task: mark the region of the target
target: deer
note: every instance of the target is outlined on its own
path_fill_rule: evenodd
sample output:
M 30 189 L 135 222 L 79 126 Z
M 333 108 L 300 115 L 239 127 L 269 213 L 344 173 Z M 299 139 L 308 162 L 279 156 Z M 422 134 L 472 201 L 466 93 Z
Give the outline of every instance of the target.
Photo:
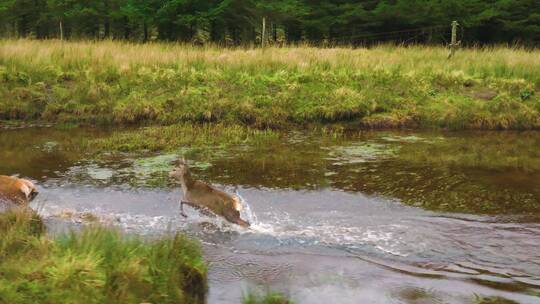
M 34 199 L 38 194 L 37 188 L 35 186 L 32 182 L 26 179 L 19 178 L 11 176 L 0 175 L 0 201 L 5 201 L 13 203 L 17 205 L 26 205 Z
M 204 182 L 194 179 L 191 174 L 189 167 L 185 159 L 181 158 L 176 163 L 176 165 L 168 175 L 180 181 L 183 192 L 183 197 L 180 201 L 180 211 L 182 216 L 187 217 L 183 209 L 183 205 L 186 204 L 200 210 L 208 210 L 217 215 L 221 216 L 230 222 L 246 228 L 250 226 L 249 222 L 245 221 L 240 218 L 240 212 L 242 208 L 239 198 L 216 188 Z

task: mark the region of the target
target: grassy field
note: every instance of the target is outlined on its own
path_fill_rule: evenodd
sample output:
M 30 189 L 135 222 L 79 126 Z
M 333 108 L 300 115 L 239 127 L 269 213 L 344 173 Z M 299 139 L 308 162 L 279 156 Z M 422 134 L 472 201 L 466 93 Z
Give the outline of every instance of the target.
M 100 227 L 85 228 L 81 232 L 69 234 L 52 239 L 44 234 L 45 228 L 39 216 L 27 212 L 17 211 L 0 215 L 0 303 L 203 303 L 207 289 L 206 268 L 198 243 L 179 235 L 151 241 L 134 236 L 121 235 L 118 231 Z
M 454 58 L 448 60 L 446 48 L 417 46 L 411 47 L 381 46 L 368 49 L 294 47 L 258 49 L 223 49 L 211 47 L 199 48 L 175 44 L 133 44 L 109 41 L 97 42 L 74 42 L 15 40 L 0 40 L 0 120 L 40 120 L 58 123 L 123 124 L 169 124 L 186 122 L 239 124 L 259 128 L 273 128 L 304 127 L 309 124 L 343 123 L 353 127 L 394 128 L 401 127 L 424 128 L 439 127 L 457 129 L 540 129 L 540 52 L 522 49 L 498 48 L 460 50 Z

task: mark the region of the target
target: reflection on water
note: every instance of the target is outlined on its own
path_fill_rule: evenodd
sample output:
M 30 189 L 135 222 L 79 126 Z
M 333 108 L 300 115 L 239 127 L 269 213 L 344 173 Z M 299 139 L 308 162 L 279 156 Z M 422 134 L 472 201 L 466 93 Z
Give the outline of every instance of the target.
M 243 290 L 259 284 L 287 292 L 300 303 L 445 303 L 481 303 L 481 297 L 492 297 L 502 303 L 539 303 L 540 289 L 540 133 L 446 133 L 366 132 L 337 139 L 299 133 L 286 134 L 272 144 L 261 146 L 211 147 L 203 151 L 184 148 L 178 152 L 158 154 L 105 154 L 96 159 L 75 148 L 82 138 L 107 135 L 105 131 L 82 129 L 59 131 L 47 127 L 14 130 L 0 130 L 0 174 L 20 174 L 36 181 L 41 191 L 34 204 L 51 222 L 72 224 L 100 221 L 142 234 L 160 234 L 181 230 L 201 240 L 210 266 L 210 303 L 237 303 Z M 179 186 L 168 179 L 169 162 L 180 154 L 188 155 L 196 176 L 241 194 L 246 208 L 243 215 L 254 225 L 248 230 L 229 225 L 218 218 L 208 218 L 191 209 L 186 210 L 189 216 L 186 220 L 178 214 Z

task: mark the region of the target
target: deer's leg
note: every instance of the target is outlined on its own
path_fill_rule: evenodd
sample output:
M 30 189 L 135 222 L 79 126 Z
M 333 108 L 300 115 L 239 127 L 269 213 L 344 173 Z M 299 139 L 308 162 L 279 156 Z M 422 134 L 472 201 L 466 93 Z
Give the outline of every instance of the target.
M 204 207 L 199 208 L 199 210 L 200 213 L 209 217 L 215 218 L 216 216 L 216 214 L 209 209 Z
M 190 203 L 191 202 L 181 200 L 180 203 L 180 207 L 181 215 L 187 218 L 187 216 L 184 212 L 183 209 L 183 205 L 186 204 L 198 210 L 200 213 L 209 217 L 216 217 L 216 214 L 206 207 Z
M 186 203 L 188 202 L 184 202 L 182 199 L 180 202 L 180 213 L 183 217 L 187 218 L 188 217 L 184 212 L 183 207 L 184 203 Z

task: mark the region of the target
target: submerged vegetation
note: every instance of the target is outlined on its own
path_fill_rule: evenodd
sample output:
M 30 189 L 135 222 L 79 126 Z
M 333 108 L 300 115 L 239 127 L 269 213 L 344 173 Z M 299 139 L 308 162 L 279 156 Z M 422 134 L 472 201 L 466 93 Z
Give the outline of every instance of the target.
M 221 124 L 206 124 L 202 125 L 180 124 L 163 127 L 150 127 L 134 130 L 129 130 L 114 133 L 109 136 L 91 139 L 83 142 L 83 147 L 92 151 L 102 152 L 107 151 L 121 151 L 126 152 L 146 150 L 149 151 L 165 151 L 176 150 L 187 147 L 205 147 L 226 146 L 236 144 L 256 144 L 257 142 L 270 140 L 278 137 L 278 133 L 268 130 L 258 130 L 236 125 L 229 126 Z
M 225 123 L 261 128 L 283 129 L 310 124 L 346 123 L 354 127 L 385 128 L 408 127 L 437 127 L 459 129 L 540 129 L 540 52 L 522 49 L 494 48 L 461 50 L 453 60 L 447 60 L 447 50 L 443 48 L 419 46 L 408 47 L 380 46 L 368 49 L 294 47 L 258 49 L 229 49 L 170 44 L 132 44 L 113 41 L 64 43 L 57 41 L 1 40 L 0 45 L 0 120 L 40 120 L 68 125 L 79 124 L 126 124 Z
M 537 145 L 538 135 L 534 132 L 475 132 L 455 134 L 438 132 L 430 133 L 418 133 L 412 137 L 408 131 L 402 134 L 393 132 L 363 132 L 352 136 L 344 134 L 337 137 L 317 134 L 295 136 L 291 134 L 273 142 L 272 147 L 252 147 L 248 149 L 228 148 L 226 156 L 207 155 L 203 153 L 191 154 L 194 161 L 212 162 L 212 166 L 195 168 L 197 174 L 216 183 L 268 188 L 319 189 L 328 187 L 373 195 L 395 198 L 406 204 L 436 211 L 482 214 L 536 214 L 540 209 L 540 187 L 536 186 L 540 177 L 540 152 L 530 148 Z
M 243 304 L 291 304 L 295 303 L 293 302 L 283 295 L 279 293 L 273 292 L 268 292 L 267 294 L 260 296 L 257 295 L 253 293 L 249 293 L 245 295 L 243 300 Z
M 250 128 L 233 129 L 208 127 L 202 130 L 190 126 L 176 125 L 167 127 L 156 127 L 127 131 L 89 140 L 87 145 L 98 152 L 127 151 L 142 158 L 122 170 L 117 170 L 110 179 L 161 187 L 167 185 L 167 174 L 172 160 L 183 154 L 192 161 L 194 172 L 204 179 L 220 184 L 270 188 L 317 189 L 328 187 L 373 195 L 381 195 L 399 199 L 403 203 L 435 211 L 489 214 L 536 214 L 540 209 L 540 188 L 535 186 L 540 177 L 540 150 L 530 148 L 538 145 L 538 136 L 535 131 L 525 132 L 433 132 L 417 133 L 413 136 L 408 132 L 362 132 L 356 133 L 320 131 L 280 133 L 276 132 L 250 134 Z M 148 155 L 147 150 L 163 152 L 156 156 Z M 201 141 L 195 140 L 190 132 L 199 133 Z M 100 166 L 107 167 L 106 158 Z M 234 134 L 228 137 L 221 132 Z
M 475 296 L 474 303 L 475 304 L 518 304 L 518 302 L 499 297 L 487 297 Z
M 436 211 L 493 214 L 537 214 L 540 209 L 540 164 L 539 135 L 537 131 L 519 132 L 458 132 L 363 131 L 351 133 L 344 131 L 327 129 L 302 132 L 261 131 L 253 128 L 218 124 L 179 124 L 163 127 L 156 126 L 107 132 L 100 128 L 81 128 L 64 131 L 53 128 L 33 128 L 0 132 L 3 148 L 0 152 L 0 172 L 18 172 L 23 176 L 46 176 L 50 178 L 67 178 L 70 183 L 104 185 L 125 184 L 134 187 L 170 187 L 169 173 L 172 161 L 183 155 L 189 160 L 195 174 L 203 180 L 223 185 L 242 185 L 246 187 L 309 190 L 331 188 L 399 199 L 403 203 Z M 55 168 L 55 172 L 42 172 L 43 168 Z
M 101 227 L 91 227 L 52 239 L 44 234 L 45 229 L 40 217 L 28 211 L 11 211 L 0 216 L 0 303 L 204 303 L 207 286 L 206 275 L 206 266 L 202 258 L 200 249 L 197 243 L 180 235 L 167 237 L 157 240 L 143 240 L 139 237 L 122 235 L 119 231 Z

